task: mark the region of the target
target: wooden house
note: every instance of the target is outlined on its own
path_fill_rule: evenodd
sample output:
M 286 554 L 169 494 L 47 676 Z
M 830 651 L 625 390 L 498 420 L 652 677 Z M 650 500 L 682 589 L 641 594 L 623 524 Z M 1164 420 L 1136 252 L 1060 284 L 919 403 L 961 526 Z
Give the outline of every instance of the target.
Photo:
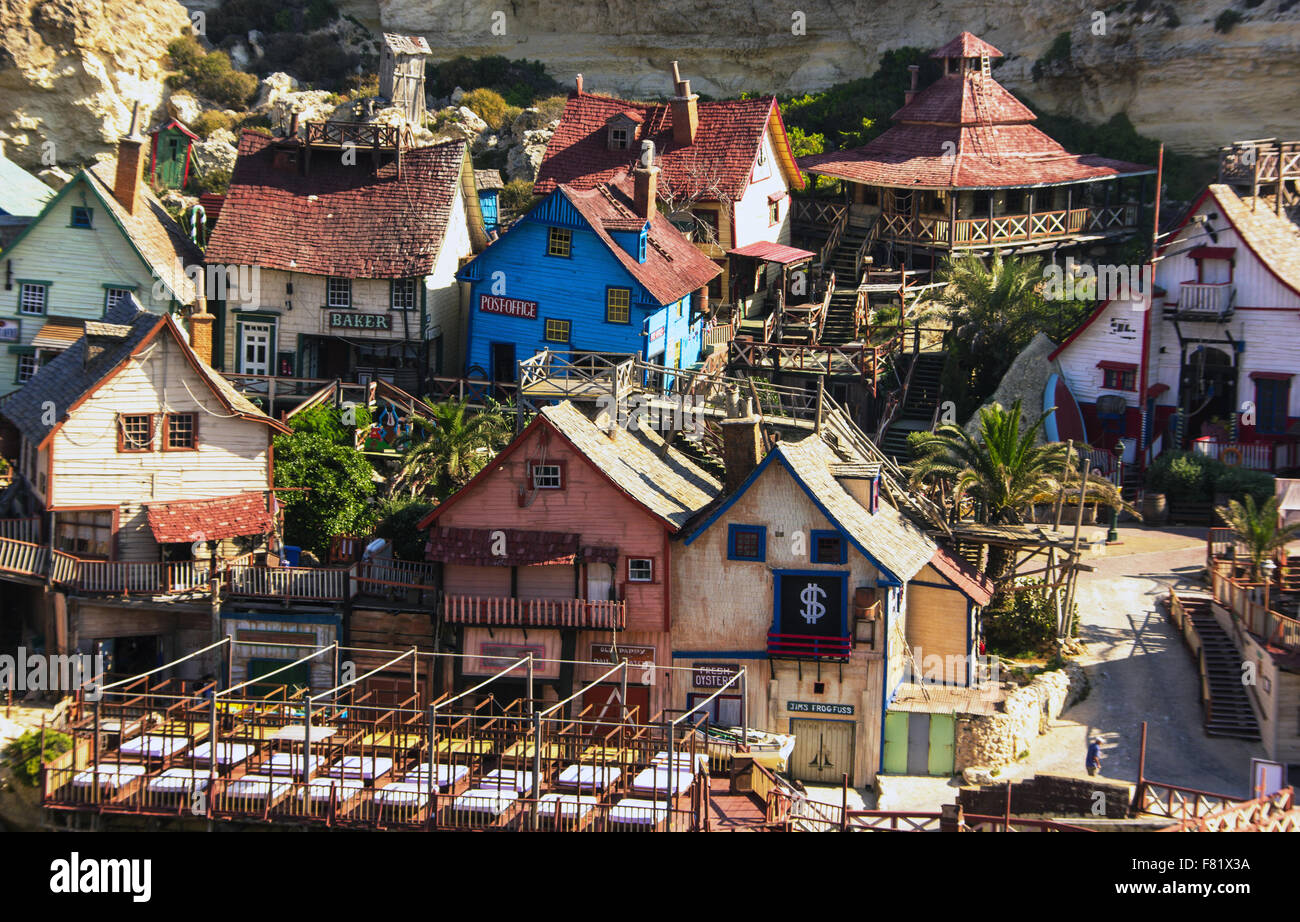
M 41 212 L 49 198 L 54 195 L 54 191 L 30 173 L 4 156 L 4 147 L 0 142 L 0 251 L 8 246 L 27 224 Z
M 461 293 L 454 276 L 462 261 L 486 243 L 467 145 L 461 140 L 408 149 L 399 133 L 379 124 L 311 123 L 281 139 L 244 131 L 229 190 L 207 249 L 208 263 L 235 267 L 253 277 L 253 290 L 218 306 L 216 365 L 232 373 L 366 382 L 381 379 L 418 392 L 427 374 L 461 366 Z M 366 136 L 381 147 L 367 147 Z
M 796 779 L 837 785 L 845 773 L 854 786 L 870 785 L 883 766 L 885 715 L 904 685 L 925 682 L 967 687 L 974 683 L 980 608 L 991 599 L 991 584 L 881 497 L 880 466 L 842 458 L 820 435 L 778 444 L 759 461 L 762 442 L 756 418 L 723 421 L 728 490 L 687 525 L 673 563 L 673 664 L 691 671 L 674 673 L 673 707 L 696 705 L 717 690 L 717 676 L 746 672 L 748 726 L 796 736 L 789 770 Z M 931 736 L 936 774 L 952 774 L 954 727 L 949 716 L 946 741 L 941 732 Z M 714 721 L 725 727 L 740 725 L 740 695 L 723 695 L 710 705 Z
M 0 311 L 0 396 L 31 380 L 38 368 L 81 337 L 83 320 L 97 321 L 129 296 L 155 314 L 191 309 L 204 293 L 193 281 L 204 257 L 141 180 L 144 140 L 130 135 L 120 140 L 117 159 L 83 169 L 45 204 L 38 215 L 0 256 L 4 282 Z
M 690 368 L 700 357 L 709 282 L 719 274 L 719 269 L 658 211 L 654 192 L 659 169 L 638 167 L 631 175 L 585 189 L 561 185 L 460 271 L 458 277 L 469 285 L 465 363 L 467 376 L 486 375 L 495 381 L 515 381 L 517 362 L 544 350 L 559 352 L 638 353 L 666 369 Z
M 475 170 L 475 181 L 482 213 L 485 232 L 490 236 L 498 232 L 500 219 L 499 198 L 503 183 L 499 170 Z
M 408 122 L 423 127 L 426 110 L 425 91 L 425 61 L 432 53 L 426 39 L 421 36 L 405 36 L 384 32 L 380 51 L 379 76 L 379 95 L 391 105 L 401 110 Z
M 189 182 L 194 142 L 199 140 L 197 135 L 176 118 L 169 118 L 150 131 L 151 144 L 149 177 L 151 185 L 156 188 L 179 189 L 185 188 Z
M 1244 196 L 1227 183 L 1208 186 L 1155 254 L 1153 282 L 1147 265 L 1128 267 L 1130 287 L 1100 301 L 1095 311 L 1051 355 L 1081 407 L 1091 442 L 1106 451 L 1124 438 L 1126 461 L 1147 464 L 1165 450 L 1194 449 L 1233 464 L 1272 472 L 1300 468 L 1300 389 L 1292 384 L 1300 368 L 1294 345 L 1300 336 L 1300 229 L 1264 199 Z
M 578 189 L 591 188 L 635 167 L 645 141 L 653 141 L 660 175 L 656 191 L 660 210 L 692 238 L 702 253 L 717 262 L 722 272 L 711 285 L 710 298 L 716 304 L 731 302 L 730 251 L 763 241 L 790 243 L 790 190 L 804 188 L 804 180 L 794 161 L 780 110 L 774 97 L 701 102 L 673 63 L 672 96 L 666 103 L 635 102 L 587 92 L 580 74 L 538 171 L 534 192 L 546 196 L 562 184 Z
M 674 541 L 687 520 L 716 496 L 722 484 L 652 432 L 613 425 L 605 432 L 566 401 L 543 409 L 533 422 L 465 487 L 435 509 L 419 526 L 429 531 L 428 558 L 441 564 L 442 607 L 439 613 L 444 632 L 450 629 L 462 655 L 456 685 L 467 685 L 531 651 L 539 660 L 535 676 L 550 701 L 566 697 L 578 686 L 596 679 L 606 666 L 560 668 L 560 658 L 612 664 L 625 658 L 640 668 L 630 673 L 627 704 L 653 714 L 668 705 L 667 672 L 653 669 L 669 662 L 674 570 L 670 562 Z M 604 706 L 621 692 L 618 682 L 587 693 L 582 705 Z M 522 673 L 516 691 L 524 698 Z
M 205 645 L 213 634 L 208 602 L 185 601 L 184 594 L 206 589 L 210 558 L 266 551 L 276 527 L 271 489 L 273 482 L 272 436 L 288 429 L 253 406 L 197 356 L 174 318 L 145 312 L 128 296 L 95 321 L 84 321 L 84 334 L 36 373 L 25 387 L 0 403 L 0 416 L 16 433 L 14 458 L 22 483 L 42 515 L 53 579 L 61 587 L 67 582 L 61 569 L 75 568 L 84 591 L 57 591 L 48 636 L 49 649 L 89 651 L 96 641 L 115 645 L 122 672 Z M 9 555 L 36 552 L 19 547 Z M 179 593 L 183 598 L 150 599 Z
M 1153 168 L 1091 155 L 1072 154 L 1032 125 L 1036 116 L 991 76 L 991 62 L 1004 56 L 999 50 L 967 31 L 931 54 L 943 64 L 942 76 L 923 90 L 917 90 L 918 67 L 912 69 L 912 85 L 890 128 L 860 148 L 800 157 L 799 168 L 809 173 L 840 180 L 846 192 L 843 204 L 806 201 L 795 220 L 819 238 L 846 224 L 869 229 L 869 236 L 893 251 L 918 258 L 922 267 L 931 267 L 939 256 L 964 252 L 1023 251 L 1051 249 L 1131 235 L 1143 223 L 1144 177 L 1155 172 Z

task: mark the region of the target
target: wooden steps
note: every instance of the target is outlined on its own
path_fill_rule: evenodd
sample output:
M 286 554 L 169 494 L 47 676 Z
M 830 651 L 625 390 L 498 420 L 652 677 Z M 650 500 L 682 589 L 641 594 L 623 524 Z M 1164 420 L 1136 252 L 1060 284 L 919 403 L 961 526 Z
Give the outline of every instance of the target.
M 1205 660 L 1210 694 L 1209 708 L 1204 725 L 1207 735 L 1230 737 L 1246 740 L 1259 740 L 1260 736 L 1257 719 L 1242 681 L 1242 660 L 1234 642 L 1221 628 L 1211 608 L 1211 599 L 1206 596 L 1187 596 L 1179 595 L 1186 615 L 1194 626 L 1200 639 Z

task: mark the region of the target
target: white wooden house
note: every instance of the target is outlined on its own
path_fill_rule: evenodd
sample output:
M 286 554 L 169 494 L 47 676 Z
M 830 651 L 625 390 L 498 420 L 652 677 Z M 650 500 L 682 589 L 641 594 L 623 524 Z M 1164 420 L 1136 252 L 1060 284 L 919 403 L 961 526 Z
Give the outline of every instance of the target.
M 40 366 L 81 337 L 83 320 L 97 320 L 129 294 L 153 313 L 175 312 L 191 307 L 202 294 L 191 280 L 204 257 L 141 180 L 144 140 L 133 136 L 120 139 L 117 158 L 83 169 L 54 196 L 0 256 L 4 284 L 0 296 L 0 396 L 13 391 L 28 381 Z
M 1293 386 L 1300 364 L 1300 229 L 1261 198 L 1244 197 L 1228 185 L 1214 184 L 1203 193 L 1154 257 L 1154 284 L 1143 283 L 1133 297 L 1108 299 L 1051 355 L 1080 404 L 1092 444 L 1109 450 L 1121 436 L 1126 440 L 1126 460 L 1149 461 L 1166 449 L 1191 448 L 1249 468 L 1278 471 L 1300 466 L 1300 388 Z

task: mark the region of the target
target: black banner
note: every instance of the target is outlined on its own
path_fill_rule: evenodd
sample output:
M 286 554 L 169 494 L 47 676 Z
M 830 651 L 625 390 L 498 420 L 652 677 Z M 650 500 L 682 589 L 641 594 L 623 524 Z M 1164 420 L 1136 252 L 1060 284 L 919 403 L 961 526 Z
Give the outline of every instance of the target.
M 812 637 L 840 637 L 844 635 L 844 595 L 845 579 L 839 574 L 812 574 L 780 573 L 778 605 L 777 633 L 784 635 L 800 635 Z

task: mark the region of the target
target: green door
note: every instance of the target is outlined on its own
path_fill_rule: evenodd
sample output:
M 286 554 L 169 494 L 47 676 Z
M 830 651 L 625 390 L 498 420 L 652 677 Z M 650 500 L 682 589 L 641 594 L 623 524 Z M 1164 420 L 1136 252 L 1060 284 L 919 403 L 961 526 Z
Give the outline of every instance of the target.
M 883 752 L 883 773 L 907 774 L 908 712 L 887 712 L 885 716 L 885 728 Z
M 248 687 L 247 691 L 254 696 L 266 695 L 285 685 L 291 693 L 298 688 L 310 688 L 310 663 L 302 663 L 280 672 L 263 682 L 258 682 Z M 254 658 L 248 661 L 246 678 L 251 681 L 289 664 L 293 660 L 258 659 Z
M 181 137 L 170 133 L 164 135 L 161 140 L 159 158 L 159 163 L 162 185 L 168 188 L 180 188 L 183 180 L 186 155 L 186 150 Z
M 948 776 L 953 775 L 954 763 L 954 733 L 955 721 L 952 715 L 931 714 L 929 725 L 929 746 L 928 771 L 929 775 Z

